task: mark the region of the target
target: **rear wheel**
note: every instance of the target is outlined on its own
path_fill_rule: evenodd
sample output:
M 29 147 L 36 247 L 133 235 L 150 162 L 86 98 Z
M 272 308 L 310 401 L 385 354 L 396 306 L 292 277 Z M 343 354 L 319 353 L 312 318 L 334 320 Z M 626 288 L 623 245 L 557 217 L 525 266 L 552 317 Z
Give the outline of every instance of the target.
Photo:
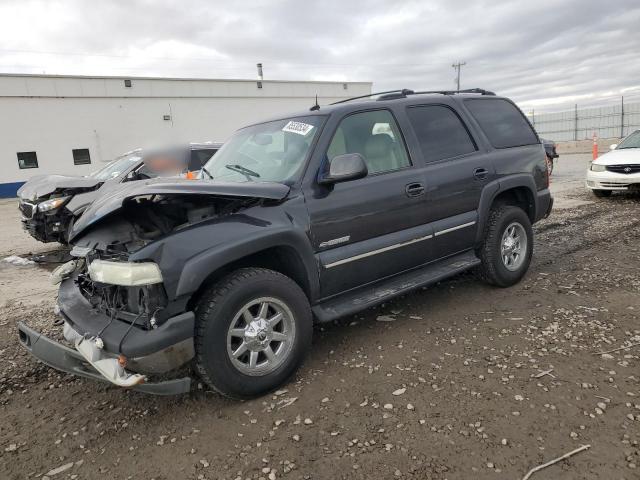
M 526 272 L 530 264 L 533 248 L 533 233 L 529 217 L 522 209 L 515 206 L 504 205 L 493 208 L 490 213 L 485 232 L 484 242 L 478 253 L 482 263 L 479 269 L 480 276 L 490 284 L 502 287 L 511 286 L 519 282 Z
M 596 197 L 601 198 L 609 197 L 612 195 L 612 191 L 610 190 L 592 190 L 593 193 Z
M 553 171 L 554 165 L 553 159 L 548 156 L 546 156 L 546 163 L 549 176 L 550 175 L 551 175 Z
M 244 268 L 230 274 L 204 294 L 196 309 L 196 367 L 199 374 L 210 387 L 224 395 L 236 398 L 249 398 L 258 396 L 276 388 L 288 379 L 298 368 L 311 345 L 312 329 L 312 319 L 310 307 L 305 294 L 293 280 L 275 271 L 258 268 Z

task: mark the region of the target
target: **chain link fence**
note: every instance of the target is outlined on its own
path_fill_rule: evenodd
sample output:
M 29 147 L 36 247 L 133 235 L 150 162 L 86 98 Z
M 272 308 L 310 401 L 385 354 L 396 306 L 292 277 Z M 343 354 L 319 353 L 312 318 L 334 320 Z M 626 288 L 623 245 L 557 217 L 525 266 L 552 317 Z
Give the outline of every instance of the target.
M 576 104 L 573 109 L 554 113 L 547 113 L 537 114 L 533 111 L 528 112 L 527 115 L 541 137 L 556 141 L 574 141 L 591 139 L 595 131 L 599 138 L 622 138 L 640 128 L 640 101 L 626 102 L 622 97 L 618 105 L 590 108 L 582 108 Z

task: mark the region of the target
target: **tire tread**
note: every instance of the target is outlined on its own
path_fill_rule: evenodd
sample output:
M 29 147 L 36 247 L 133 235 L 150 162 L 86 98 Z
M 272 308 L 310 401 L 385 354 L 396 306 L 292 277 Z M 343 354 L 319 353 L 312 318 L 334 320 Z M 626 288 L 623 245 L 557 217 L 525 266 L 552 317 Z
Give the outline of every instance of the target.
M 226 397 L 236 399 L 245 397 L 235 396 L 218 388 L 210 377 L 204 365 L 205 361 L 204 355 L 205 345 L 205 331 L 212 318 L 211 312 L 215 309 L 234 288 L 238 288 L 241 284 L 259 276 L 268 275 L 279 277 L 299 288 L 299 286 L 288 277 L 276 271 L 264 268 L 253 267 L 239 269 L 223 277 L 217 282 L 207 289 L 202 296 L 200 302 L 196 308 L 196 326 L 194 334 L 195 358 L 195 368 L 197 373 L 204 382 L 217 393 Z
M 479 278 L 489 284 L 494 286 L 505 287 L 511 285 L 501 278 L 497 268 L 498 262 L 503 262 L 499 256 L 499 252 L 495 244 L 500 241 L 501 229 L 501 221 L 503 217 L 514 211 L 522 212 L 526 217 L 526 213 L 520 208 L 516 206 L 507 204 L 503 204 L 492 207 L 485 227 L 484 238 L 482 246 L 478 249 L 477 253 L 481 261 L 481 264 L 476 271 Z M 530 253 L 533 249 L 533 235 L 529 239 L 529 245 Z

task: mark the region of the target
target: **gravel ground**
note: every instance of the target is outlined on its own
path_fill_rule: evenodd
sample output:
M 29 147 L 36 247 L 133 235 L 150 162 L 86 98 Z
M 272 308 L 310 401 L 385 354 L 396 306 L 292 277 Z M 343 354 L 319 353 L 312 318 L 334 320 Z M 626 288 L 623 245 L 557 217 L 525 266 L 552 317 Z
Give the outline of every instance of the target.
M 49 266 L 16 266 L 0 260 L 0 352 L 4 361 L 0 365 L 0 478 L 270 479 L 403 478 L 428 479 L 521 479 L 529 469 L 586 444 L 592 447 L 533 475 L 532 479 L 640 479 L 640 345 L 603 354 L 598 353 L 640 343 L 640 195 L 618 195 L 596 202 L 580 186 L 586 156 L 563 157 L 554 175 L 558 208 L 550 218 L 537 224 L 534 259 L 526 279 L 510 289 L 494 289 L 466 274 L 316 330 L 312 352 L 298 375 L 281 392 L 245 403 L 227 400 L 201 387 L 191 394 L 172 398 L 152 397 L 61 374 L 35 361 L 18 344 L 15 323 L 21 319 L 55 337 L 60 333 L 52 324 L 55 289 L 47 284 Z M 0 204 L 3 235 L 0 241 L 1 257 L 55 249 L 35 243 L 19 230 L 14 201 Z

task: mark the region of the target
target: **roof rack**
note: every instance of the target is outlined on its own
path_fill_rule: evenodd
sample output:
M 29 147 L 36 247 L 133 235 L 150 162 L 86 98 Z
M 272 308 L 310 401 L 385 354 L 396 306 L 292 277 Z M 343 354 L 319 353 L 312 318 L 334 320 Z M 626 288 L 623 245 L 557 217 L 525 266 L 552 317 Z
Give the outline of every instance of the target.
M 334 105 L 343 103 L 358 99 L 367 98 L 379 95 L 394 94 L 399 94 L 403 92 L 409 92 L 413 93 L 413 91 L 406 89 L 399 89 L 397 90 L 392 90 L 379 92 L 375 92 L 367 95 L 358 96 L 345 99 L 331 103 L 331 105 Z
M 360 99 L 378 96 L 377 100 L 379 101 L 405 98 L 409 95 L 420 94 L 440 94 L 444 95 L 467 94 L 475 94 L 496 96 L 494 92 L 478 88 L 471 88 L 473 89 L 457 90 L 444 90 L 422 91 L 415 91 L 408 89 L 402 89 L 378 92 L 373 93 L 366 95 L 358 96 L 344 99 L 330 104 L 334 105 Z
M 471 88 L 473 89 L 455 90 L 447 90 L 425 91 L 419 91 L 414 94 L 441 94 L 445 95 L 466 94 L 475 94 L 495 96 L 496 95 L 494 92 L 486 90 L 479 88 Z

